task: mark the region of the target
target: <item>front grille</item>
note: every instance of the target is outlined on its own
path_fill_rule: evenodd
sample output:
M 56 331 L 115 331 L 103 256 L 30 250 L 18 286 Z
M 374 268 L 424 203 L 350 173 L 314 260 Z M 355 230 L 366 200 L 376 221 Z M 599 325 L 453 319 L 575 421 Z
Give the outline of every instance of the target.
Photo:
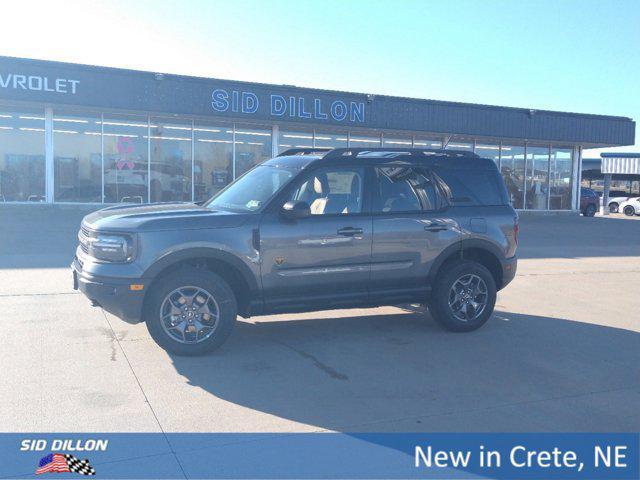
M 86 237 L 92 237 L 93 235 L 93 233 L 88 229 L 84 226 L 81 226 L 81 230 L 82 234 Z
M 89 230 L 83 226 L 82 226 L 79 232 L 78 233 L 78 237 L 79 243 L 81 250 L 86 254 L 90 253 L 89 252 L 88 245 L 88 238 L 93 236 L 93 233 Z

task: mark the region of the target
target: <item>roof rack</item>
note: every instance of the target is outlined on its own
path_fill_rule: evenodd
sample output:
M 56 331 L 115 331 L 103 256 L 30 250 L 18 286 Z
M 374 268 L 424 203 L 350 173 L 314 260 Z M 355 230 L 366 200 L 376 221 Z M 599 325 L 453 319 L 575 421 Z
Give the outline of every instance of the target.
M 463 150 L 452 150 L 417 148 L 394 148 L 379 147 L 357 148 L 304 147 L 292 148 L 278 154 L 278 157 L 297 155 L 309 155 L 324 154 L 322 159 L 334 159 L 351 156 L 352 157 L 357 157 L 361 154 L 370 153 L 377 158 L 407 156 L 422 158 L 430 158 L 436 156 L 443 156 L 452 158 L 469 157 L 479 158 L 479 155 L 469 151 Z
M 323 159 L 334 159 L 351 156 L 357 157 L 365 153 L 370 153 L 376 155 L 370 155 L 378 158 L 383 157 L 392 157 L 407 156 L 419 158 L 430 158 L 436 156 L 444 156 L 453 158 L 468 157 L 480 158 L 476 153 L 463 150 L 424 149 L 420 148 L 397 148 L 375 147 L 373 148 L 339 148 L 331 149 L 328 153 L 323 156 Z M 388 155 L 383 154 L 388 153 Z
M 314 147 L 316 148 L 308 147 L 302 147 L 298 148 L 292 148 L 285 151 L 277 155 L 278 157 L 285 156 L 300 155 L 304 155 L 323 154 L 333 150 L 331 147 Z

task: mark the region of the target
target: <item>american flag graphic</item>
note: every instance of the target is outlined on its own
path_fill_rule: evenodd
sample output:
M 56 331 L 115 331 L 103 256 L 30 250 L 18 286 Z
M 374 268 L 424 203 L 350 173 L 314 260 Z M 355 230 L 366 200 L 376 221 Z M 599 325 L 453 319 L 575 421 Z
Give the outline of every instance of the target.
M 39 464 L 35 474 L 74 472 L 84 475 L 95 475 L 96 473 L 94 468 L 90 465 L 88 459 L 80 460 L 69 454 L 51 453 L 42 458 L 39 462 Z

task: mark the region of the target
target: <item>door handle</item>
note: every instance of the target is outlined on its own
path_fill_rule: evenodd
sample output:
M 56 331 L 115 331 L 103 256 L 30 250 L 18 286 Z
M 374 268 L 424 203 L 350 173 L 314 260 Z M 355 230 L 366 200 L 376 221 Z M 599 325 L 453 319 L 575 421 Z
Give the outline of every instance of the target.
M 363 228 L 346 227 L 338 230 L 337 233 L 338 235 L 347 236 L 363 235 Z
M 448 228 L 446 224 L 438 222 L 431 222 L 431 223 L 423 227 L 425 231 L 436 232 L 446 230 Z

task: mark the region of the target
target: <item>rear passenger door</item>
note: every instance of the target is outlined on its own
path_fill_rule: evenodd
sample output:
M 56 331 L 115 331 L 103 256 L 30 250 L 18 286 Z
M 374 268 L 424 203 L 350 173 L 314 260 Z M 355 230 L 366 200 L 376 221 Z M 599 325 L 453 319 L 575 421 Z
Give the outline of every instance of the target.
M 382 298 L 386 301 L 411 301 L 423 299 L 428 290 L 427 277 L 432 264 L 436 258 L 446 247 L 459 240 L 460 230 L 456 222 L 447 216 L 444 202 L 431 172 L 426 168 L 407 165 L 392 166 L 382 165 L 373 168 L 372 183 L 372 223 L 373 233 L 370 295 L 372 299 Z

